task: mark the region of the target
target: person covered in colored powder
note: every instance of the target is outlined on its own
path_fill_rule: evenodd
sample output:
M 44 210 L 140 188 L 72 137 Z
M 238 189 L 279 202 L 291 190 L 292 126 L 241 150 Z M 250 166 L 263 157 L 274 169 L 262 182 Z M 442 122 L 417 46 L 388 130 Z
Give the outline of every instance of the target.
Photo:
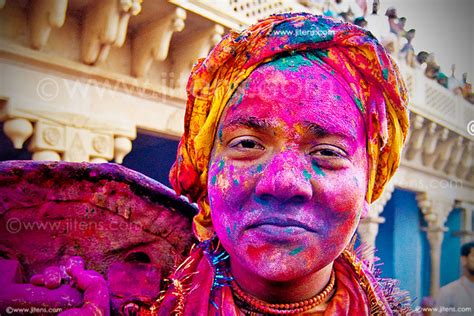
M 184 131 L 170 178 L 174 189 L 199 205 L 199 214 L 194 217 L 193 230 L 200 242 L 170 278 L 170 287 L 161 300 L 157 315 L 277 315 L 281 314 L 342 315 L 396 315 L 409 313 L 409 302 L 397 289 L 393 280 L 383 280 L 357 256 L 353 248 L 353 238 L 360 219 L 367 215 L 368 206 L 381 195 L 384 187 L 397 169 L 408 129 L 407 95 L 405 85 L 393 60 L 371 33 L 354 25 L 304 13 L 271 15 L 239 33 L 231 31 L 209 54 L 194 66 L 187 85 L 188 96 Z

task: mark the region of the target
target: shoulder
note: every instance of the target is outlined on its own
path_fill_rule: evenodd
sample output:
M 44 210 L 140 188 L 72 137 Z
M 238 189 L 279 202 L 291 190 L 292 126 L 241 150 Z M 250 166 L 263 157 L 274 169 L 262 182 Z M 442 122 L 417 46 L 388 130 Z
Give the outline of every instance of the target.
M 439 305 L 443 305 L 447 306 L 451 304 L 453 300 L 457 295 L 458 291 L 462 291 L 462 286 L 459 278 L 456 280 L 440 288 L 436 301 Z
M 461 279 L 457 279 L 441 287 L 439 292 L 440 294 L 449 293 L 452 291 L 454 291 L 459 288 L 462 287 L 461 283 Z

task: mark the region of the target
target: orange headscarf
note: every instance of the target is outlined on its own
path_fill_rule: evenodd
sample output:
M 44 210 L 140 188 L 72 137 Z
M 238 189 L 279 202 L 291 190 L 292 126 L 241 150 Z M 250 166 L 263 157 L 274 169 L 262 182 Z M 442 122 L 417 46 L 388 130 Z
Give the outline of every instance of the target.
M 310 51 L 317 56 L 315 61 L 322 67 L 328 67 L 344 78 L 351 90 L 353 99 L 366 119 L 367 141 L 367 150 L 369 158 L 369 177 L 366 200 L 369 204 L 378 198 L 399 165 L 401 150 L 405 141 L 408 128 L 407 94 L 405 85 L 395 63 L 378 41 L 368 32 L 354 25 L 319 16 L 303 13 L 273 15 L 251 26 L 240 33 L 232 31 L 211 51 L 207 57 L 199 60 L 192 70 L 187 87 L 188 96 L 185 117 L 185 130 L 179 145 L 177 159 L 170 173 L 171 184 L 177 193 L 185 195 L 193 202 L 198 202 L 200 212 L 194 219 L 194 233 L 201 241 L 208 239 L 213 235 L 213 231 L 207 192 L 208 166 L 216 132 L 221 116 L 228 101 L 241 82 L 245 80 L 255 68 L 286 52 Z

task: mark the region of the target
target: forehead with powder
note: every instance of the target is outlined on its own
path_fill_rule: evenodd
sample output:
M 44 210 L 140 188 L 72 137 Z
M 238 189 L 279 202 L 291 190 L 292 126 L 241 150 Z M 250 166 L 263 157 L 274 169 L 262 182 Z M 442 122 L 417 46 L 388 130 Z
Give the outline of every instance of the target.
M 243 116 L 266 116 L 270 119 L 276 119 L 284 117 L 291 119 L 301 119 L 300 115 L 293 115 L 298 113 L 317 121 L 330 129 L 343 129 L 353 134 L 358 125 L 365 126 L 363 116 L 349 93 L 350 89 L 347 83 L 332 70 L 325 69 L 320 65 L 321 61 L 317 56 L 305 53 L 282 56 L 255 69 L 246 80 L 242 82 L 228 103 L 227 112 L 238 112 Z M 265 106 L 265 113 L 261 113 L 260 107 L 261 103 L 273 104 L 270 113 Z M 239 106 L 243 103 L 252 103 L 253 106 Z

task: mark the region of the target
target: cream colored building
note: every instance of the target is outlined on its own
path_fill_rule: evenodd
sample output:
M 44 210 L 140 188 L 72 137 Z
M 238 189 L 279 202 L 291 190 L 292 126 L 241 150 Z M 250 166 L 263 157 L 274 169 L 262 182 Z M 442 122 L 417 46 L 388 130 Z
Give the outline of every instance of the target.
M 0 0 L 0 119 L 3 123 L 4 134 L 15 148 L 28 148 L 34 160 L 56 160 L 101 162 L 114 161 L 120 163 L 132 149 L 138 131 L 166 138 L 178 139 L 182 131 L 185 102 L 185 87 L 188 73 L 197 58 L 205 55 L 230 28 L 239 29 L 271 13 L 290 11 L 310 11 L 321 14 L 323 8 L 318 5 L 308 7 L 297 1 L 239 0 L 206 1 L 202 0 L 39 0 L 24 1 Z M 462 241 L 472 240 L 472 212 L 474 208 L 474 174 L 473 169 L 474 107 L 424 76 L 422 70 L 409 67 L 402 61 L 398 62 L 408 85 L 410 95 L 411 127 L 408 144 L 403 157 L 402 166 L 381 199 L 372 206 L 369 218 L 363 220 L 359 228 L 360 239 L 374 246 L 379 226 L 384 220 L 382 212 L 395 187 L 416 192 L 419 207 L 426 221 L 431 260 L 430 293 L 435 295 L 439 289 L 441 245 L 447 217 L 455 206 L 463 209 Z

